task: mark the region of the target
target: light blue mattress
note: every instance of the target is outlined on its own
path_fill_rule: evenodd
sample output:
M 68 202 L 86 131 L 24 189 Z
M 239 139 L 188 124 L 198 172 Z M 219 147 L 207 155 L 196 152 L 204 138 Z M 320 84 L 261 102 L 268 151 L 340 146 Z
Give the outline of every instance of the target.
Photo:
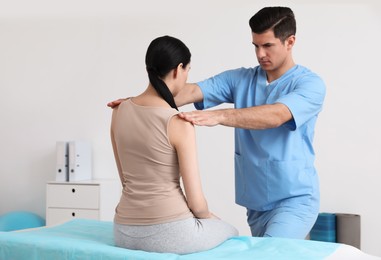
M 244 236 L 234 237 L 217 247 L 208 251 L 186 255 L 152 253 L 115 247 L 113 243 L 113 233 L 112 222 L 79 219 L 75 219 L 61 225 L 20 232 L 0 232 L 0 259 L 15 260 L 21 259 L 36 260 L 52 259 L 57 260 L 63 259 L 68 260 L 74 259 L 83 260 L 88 259 L 94 260 L 145 259 L 166 259 L 170 260 L 175 259 L 183 260 L 218 259 L 272 259 L 301 259 L 305 260 L 312 259 L 323 259 L 332 254 L 341 244 L 304 240 L 287 239 L 275 238 L 259 238 Z

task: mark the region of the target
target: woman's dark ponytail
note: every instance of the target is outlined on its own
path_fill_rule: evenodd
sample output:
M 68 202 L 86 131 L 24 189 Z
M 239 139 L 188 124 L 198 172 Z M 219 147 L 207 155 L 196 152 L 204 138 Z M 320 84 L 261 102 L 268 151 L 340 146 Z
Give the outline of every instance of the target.
M 159 77 L 158 73 L 154 71 L 155 70 L 151 68 L 147 68 L 147 69 L 149 80 L 155 89 L 164 100 L 173 108 L 177 110 L 179 109 L 175 103 L 174 98 L 172 94 L 167 86 L 163 80 Z

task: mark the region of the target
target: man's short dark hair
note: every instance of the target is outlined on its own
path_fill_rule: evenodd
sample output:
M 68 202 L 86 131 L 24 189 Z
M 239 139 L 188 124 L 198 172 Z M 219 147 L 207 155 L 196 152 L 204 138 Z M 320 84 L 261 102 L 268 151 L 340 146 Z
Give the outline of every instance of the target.
M 259 11 L 249 20 L 249 24 L 253 33 L 259 34 L 263 33 L 268 30 L 273 30 L 275 37 L 280 39 L 283 43 L 289 36 L 296 34 L 296 22 L 293 11 L 287 7 L 265 7 Z

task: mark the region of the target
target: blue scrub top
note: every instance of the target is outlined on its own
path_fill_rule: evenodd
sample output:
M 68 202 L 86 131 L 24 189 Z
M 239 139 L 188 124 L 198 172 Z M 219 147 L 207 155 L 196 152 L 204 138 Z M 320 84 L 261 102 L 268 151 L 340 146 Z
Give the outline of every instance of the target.
M 280 203 L 287 204 L 288 198 L 298 197 L 319 199 L 319 181 L 314 165 L 315 156 L 313 146 L 314 129 L 317 117 L 322 108 L 325 95 L 325 85 L 320 77 L 303 66 L 295 65 L 278 79 L 267 85 L 266 78 L 266 72 L 259 66 L 252 68 L 241 68 L 233 70 L 229 70 L 198 83 L 203 94 L 203 101 L 194 105 L 198 109 L 205 109 L 216 106 L 222 103 L 234 103 L 235 109 L 244 108 L 267 104 L 282 103 L 288 107 L 293 115 L 293 119 L 279 127 L 265 130 L 251 130 L 235 128 L 235 183 L 236 203 L 253 210 L 270 210 Z

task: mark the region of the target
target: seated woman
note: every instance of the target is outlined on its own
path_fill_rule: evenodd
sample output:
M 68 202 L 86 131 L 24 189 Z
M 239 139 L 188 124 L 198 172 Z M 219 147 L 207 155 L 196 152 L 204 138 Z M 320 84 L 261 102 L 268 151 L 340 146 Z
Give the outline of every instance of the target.
M 198 168 L 197 153 L 194 126 L 178 117 L 178 111 L 173 97 L 181 88 L 185 87 L 190 67 L 191 53 L 182 41 L 169 36 L 163 36 L 152 41 L 148 48 L 146 55 L 146 69 L 148 73 L 149 81 L 147 89 L 138 96 L 127 99 L 114 109 L 111 124 L 111 136 L 116 162 L 123 188 L 122 196 L 116 210 L 114 221 L 114 234 L 116 246 L 152 252 L 159 252 L 185 254 L 207 250 L 217 246 L 229 238 L 238 235 L 237 230 L 229 224 L 221 220 L 210 212 L 203 193 Z M 183 193 L 180 183 L 181 177 L 185 193 Z

